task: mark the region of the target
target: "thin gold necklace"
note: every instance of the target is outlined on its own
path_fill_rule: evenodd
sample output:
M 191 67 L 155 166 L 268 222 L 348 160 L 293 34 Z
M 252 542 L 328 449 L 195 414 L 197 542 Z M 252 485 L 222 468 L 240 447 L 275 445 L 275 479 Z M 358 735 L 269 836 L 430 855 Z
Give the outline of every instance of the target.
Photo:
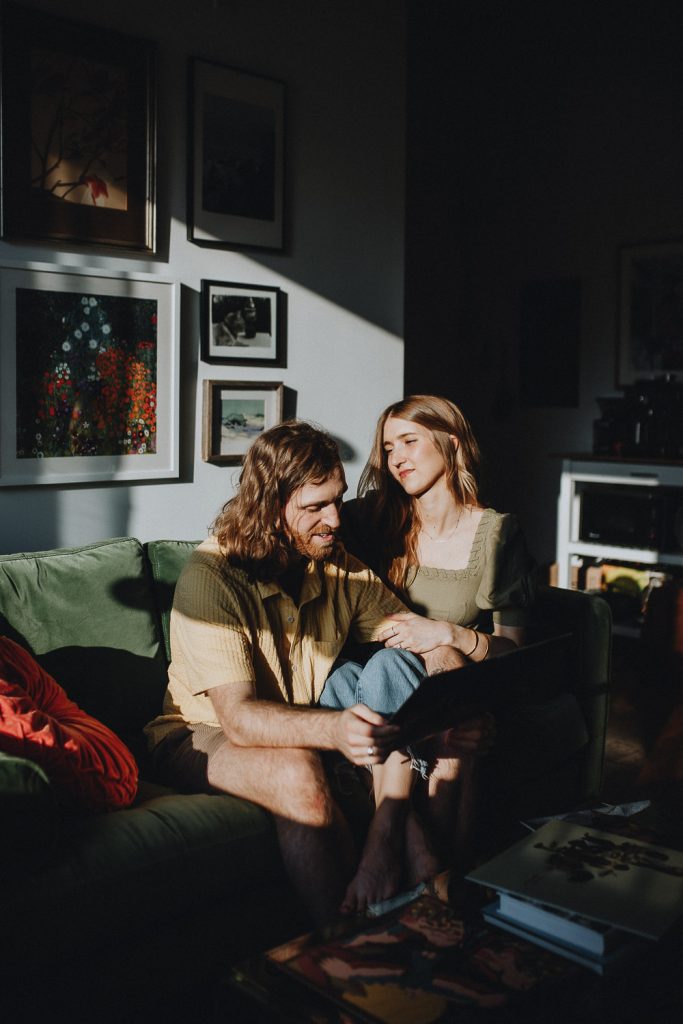
M 433 543 L 442 543 L 448 541 L 453 537 L 459 526 L 463 511 L 464 505 L 459 507 L 458 515 L 455 524 L 446 536 L 435 537 L 431 535 L 424 524 L 421 525 L 421 532 L 422 530 Z

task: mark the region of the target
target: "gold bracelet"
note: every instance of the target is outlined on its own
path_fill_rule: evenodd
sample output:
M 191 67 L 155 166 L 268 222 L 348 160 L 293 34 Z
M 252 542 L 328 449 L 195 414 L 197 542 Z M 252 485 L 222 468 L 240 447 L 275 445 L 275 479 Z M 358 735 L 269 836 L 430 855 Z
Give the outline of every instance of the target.
M 476 650 L 478 646 L 479 642 L 479 632 L 475 629 L 471 629 L 471 632 L 473 632 L 475 637 L 475 642 L 470 652 L 462 652 L 463 655 L 468 658 L 472 656 Z

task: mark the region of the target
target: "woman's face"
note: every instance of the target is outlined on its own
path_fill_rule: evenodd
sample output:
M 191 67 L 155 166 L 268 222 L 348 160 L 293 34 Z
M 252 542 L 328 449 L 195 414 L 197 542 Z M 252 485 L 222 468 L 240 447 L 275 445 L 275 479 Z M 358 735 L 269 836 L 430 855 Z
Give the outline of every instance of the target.
M 408 495 L 418 497 L 430 490 L 438 481 L 445 480 L 446 464 L 428 429 L 412 421 L 390 417 L 384 422 L 383 443 L 390 474 L 394 477 Z

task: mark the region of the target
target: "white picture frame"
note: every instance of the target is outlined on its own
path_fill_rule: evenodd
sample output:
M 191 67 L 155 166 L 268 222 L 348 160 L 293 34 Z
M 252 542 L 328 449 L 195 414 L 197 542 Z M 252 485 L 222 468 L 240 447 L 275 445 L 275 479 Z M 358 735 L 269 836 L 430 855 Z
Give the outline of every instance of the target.
M 164 479 L 178 477 L 179 341 L 179 291 L 175 282 L 155 275 L 85 269 L 50 264 L 31 263 L 0 265 L 0 487 Z

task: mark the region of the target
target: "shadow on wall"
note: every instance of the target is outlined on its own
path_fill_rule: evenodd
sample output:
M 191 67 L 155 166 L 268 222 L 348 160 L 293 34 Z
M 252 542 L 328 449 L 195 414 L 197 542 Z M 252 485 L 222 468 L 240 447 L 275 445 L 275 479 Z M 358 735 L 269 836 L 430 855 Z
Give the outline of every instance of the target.
M 232 193 L 223 185 L 214 201 L 227 204 L 218 219 L 198 205 L 203 225 L 217 232 L 213 242 L 204 234 L 204 245 L 228 250 L 243 247 L 250 260 L 399 337 L 403 334 L 402 293 L 403 265 L 405 15 L 401 5 L 379 0 L 371 14 L 360 4 L 330 5 L 317 12 L 312 4 L 269 5 L 268 25 L 258 24 L 248 6 L 215 13 L 214 34 L 220 35 L 219 24 L 225 24 L 225 45 L 218 60 L 222 64 L 258 70 L 285 84 L 283 248 L 271 250 L 221 236 L 229 233 Z M 272 149 L 264 146 L 264 161 L 272 178 L 267 186 L 278 196 L 281 181 L 273 129 Z M 251 182 L 240 167 L 240 197 L 254 202 L 261 197 L 262 178 L 257 174 Z M 173 192 L 170 213 L 181 225 L 186 219 L 186 195 L 179 188 Z M 217 165 L 215 138 L 209 161 L 192 168 L 197 181 Z M 248 237 L 251 218 L 255 239 L 261 239 L 259 217 L 234 217 Z M 228 169 L 234 158 L 228 149 L 218 155 Z M 231 50 L 239 40 L 239 56 Z M 200 106 L 190 114 L 199 118 Z M 227 106 L 222 116 L 231 116 Z

